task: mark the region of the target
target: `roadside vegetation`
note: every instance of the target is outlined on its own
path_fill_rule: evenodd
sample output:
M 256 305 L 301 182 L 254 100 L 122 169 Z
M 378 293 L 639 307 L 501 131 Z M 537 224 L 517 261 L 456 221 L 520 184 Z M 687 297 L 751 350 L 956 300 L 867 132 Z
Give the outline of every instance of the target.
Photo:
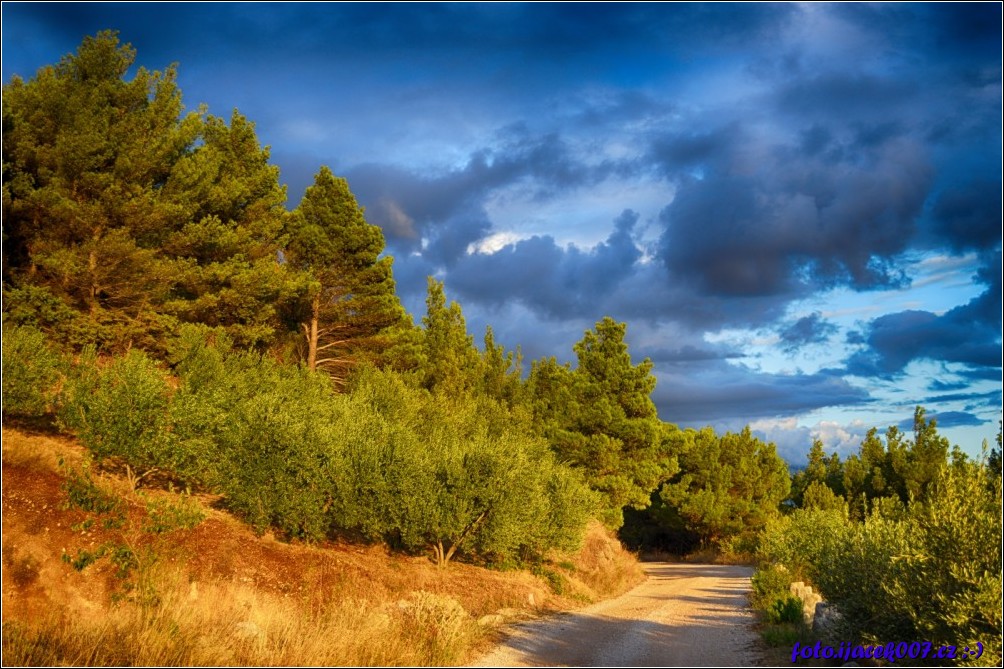
M 835 639 L 884 644 L 891 640 L 917 640 L 959 647 L 959 663 L 999 667 L 1002 647 L 1001 513 L 1002 509 L 1000 443 L 979 462 L 971 461 L 937 434 L 936 425 L 919 407 L 915 414 L 913 440 L 906 439 L 895 426 L 888 429 L 884 445 L 873 429 L 857 453 L 842 463 L 835 454 L 826 459 L 818 442 L 809 453 L 809 467 L 796 475 L 794 487 L 802 505 L 769 523 L 757 543 L 758 570 L 754 576 L 754 603 L 771 623 L 764 635 L 778 637 L 779 645 L 791 646 L 799 631 L 776 626 L 801 622 L 785 619 L 791 581 L 810 583 L 841 615 L 828 633 Z M 979 659 L 963 659 L 962 648 L 976 649 L 978 641 L 985 649 Z

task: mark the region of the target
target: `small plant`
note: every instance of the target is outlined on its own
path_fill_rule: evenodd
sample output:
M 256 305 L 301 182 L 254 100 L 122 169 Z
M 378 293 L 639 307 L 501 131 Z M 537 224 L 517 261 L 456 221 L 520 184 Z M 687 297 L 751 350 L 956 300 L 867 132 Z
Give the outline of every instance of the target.
M 105 529 L 112 529 L 123 526 L 125 520 L 125 504 L 122 498 L 100 486 L 94 481 L 88 469 L 78 470 L 74 468 L 68 468 L 61 460 L 60 465 L 67 477 L 62 487 L 67 495 L 65 509 L 77 509 L 102 516 L 102 524 Z M 95 519 L 89 518 L 77 525 L 74 529 L 87 530 L 92 526 Z
M 205 514 L 196 501 L 187 495 L 183 495 L 176 501 L 168 499 L 147 499 L 146 504 L 147 515 L 142 526 L 143 531 L 153 534 L 161 534 L 170 532 L 180 529 L 192 529 L 200 524 L 205 518 Z
M 776 624 L 785 623 L 797 623 L 803 620 L 802 603 L 800 599 L 792 595 L 786 595 L 778 598 L 769 604 L 765 612 L 769 622 Z

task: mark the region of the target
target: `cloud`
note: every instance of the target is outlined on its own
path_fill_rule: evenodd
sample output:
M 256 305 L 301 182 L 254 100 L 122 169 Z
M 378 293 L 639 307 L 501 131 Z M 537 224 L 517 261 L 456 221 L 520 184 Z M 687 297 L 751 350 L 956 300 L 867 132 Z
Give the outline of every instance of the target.
M 672 280 L 685 282 L 703 294 L 734 297 L 772 296 L 789 300 L 822 287 L 843 284 L 860 290 L 897 284 L 903 280 L 895 267 L 895 256 L 908 247 L 932 180 L 932 167 L 924 150 L 915 140 L 895 139 L 879 146 L 848 153 L 835 165 L 805 153 L 805 140 L 801 147 L 771 143 L 751 130 L 735 124 L 703 137 L 663 138 L 654 144 L 654 158 L 677 178 L 677 194 L 660 216 L 664 229 L 658 251 Z M 820 152 L 826 138 L 817 132 L 809 151 Z
M 780 336 L 782 348 L 790 353 L 807 344 L 823 343 L 837 331 L 837 327 L 831 323 L 826 322 L 818 311 L 810 315 L 801 318 L 780 331 Z
M 685 376 L 661 375 L 653 396 L 663 419 L 683 425 L 696 425 L 732 418 L 742 421 L 796 415 L 824 407 L 864 405 L 871 400 L 868 392 L 840 378 L 825 373 L 785 375 L 781 374 L 759 373 L 739 365 L 707 367 L 697 373 Z
M 638 356 L 649 359 L 660 365 L 668 364 L 685 365 L 697 363 L 704 363 L 709 361 L 731 359 L 742 359 L 746 354 L 732 350 L 704 347 L 698 347 L 688 344 L 677 348 L 641 348 L 636 352 Z
M 921 310 L 910 310 L 885 315 L 871 321 L 863 332 L 850 340 L 864 345 L 863 349 L 853 354 L 847 362 L 847 371 L 853 375 L 891 377 L 902 372 L 911 361 L 924 359 L 962 364 L 982 378 L 981 369 L 999 378 L 1001 366 L 1001 298 L 1000 251 L 988 254 L 976 278 L 987 285 L 987 290 L 966 304 L 952 309 L 941 315 Z
M 975 410 L 979 408 L 986 409 L 1001 409 L 1002 391 L 998 390 L 989 392 L 951 393 L 926 397 L 922 404 L 925 406 L 935 407 L 939 405 L 951 403 L 964 402 L 969 403 L 966 409 Z M 966 383 L 964 387 L 969 387 Z
M 932 209 L 933 228 L 932 232 L 955 252 L 993 248 L 995 242 L 1000 244 L 1002 212 L 1001 197 L 1002 183 L 998 180 L 975 179 L 961 185 L 948 188 L 937 196 Z
M 982 419 L 971 413 L 962 411 L 946 411 L 948 412 L 926 414 L 925 418 L 928 420 L 934 419 L 939 428 L 945 428 L 971 426 L 984 426 L 989 422 Z M 899 422 L 898 426 L 901 430 L 912 432 L 914 425 L 913 417 Z
M 587 316 L 599 319 L 604 314 L 598 307 L 612 290 L 632 269 L 642 254 L 631 236 L 639 215 L 626 209 L 614 223 L 614 230 L 606 241 L 591 249 L 584 250 L 572 245 L 561 249 L 550 236 L 535 236 L 503 247 L 490 254 L 475 252 L 460 258 L 449 274 L 450 286 L 462 296 L 481 303 L 498 304 L 508 301 L 517 301 L 541 313 L 555 318 Z

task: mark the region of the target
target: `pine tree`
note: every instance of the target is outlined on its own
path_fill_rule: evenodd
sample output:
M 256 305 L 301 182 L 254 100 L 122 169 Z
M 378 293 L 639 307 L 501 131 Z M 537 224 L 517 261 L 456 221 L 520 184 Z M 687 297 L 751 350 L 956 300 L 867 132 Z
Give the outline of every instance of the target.
M 64 57 L 58 65 L 42 68 L 29 83 L 16 77 L 3 93 L 4 262 L 5 309 L 20 322 L 28 321 L 61 340 L 78 345 L 91 343 L 108 348 L 161 348 L 180 321 L 193 321 L 226 328 L 239 344 L 269 343 L 277 325 L 275 305 L 289 290 L 288 278 L 277 257 L 286 191 L 278 182 L 278 168 L 268 165 L 268 148 L 260 149 L 252 124 L 235 111 L 229 123 L 200 111 L 184 115 L 174 66 L 161 73 L 140 68 L 132 80 L 124 79 L 135 60 L 135 51 L 109 30 L 85 39 L 76 53 Z
M 448 396 L 461 396 L 471 393 L 476 386 L 480 359 L 471 336 L 467 334 L 466 324 L 460 305 L 452 301 L 447 307 L 444 285 L 430 276 L 428 280 L 427 313 L 423 319 L 424 331 L 423 356 L 421 374 L 423 387 Z
M 306 274 L 307 283 L 296 309 L 297 320 L 304 336 L 306 365 L 311 370 L 322 369 L 342 383 L 350 368 L 361 360 L 376 361 L 390 344 L 389 329 L 404 324 L 405 315 L 396 295 L 391 268 L 393 260 L 389 257 L 379 258 L 384 249 L 384 236 L 379 228 L 366 222 L 363 210 L 357 203 L 345 180 L 334 176 L 327 167 L 322 167 L 297 209 L 289 216 L 287 256 L 291 266 Z
M 197 114 L 181 117 L 182 106 L 173 66 L 162 73 L 140 68 L 130 82 L 123 78 L 135 60 L 135 50 L 119 43 L 114 32 L 106 32 L 85 39 L 76 54 L 65 56 L 58 65 L 42 68 L 29 83 L 15 77 L 3 94 L 4 280 L 8 305 L 61 339 L 111 344 L 141 339 L 165 325 L 154 307 L 170 292 L 172 266 L 156 251 L 179 212 L 163 188 L 175 161 L 194 142 L 200 121 Z
M 731 433 L 718 437 L 710 427 L 699 431 L 687 430 L 688 443 L 679 457 L 680 473 L 662 487 L 659 494 L 666 504 L 676 507 L 691 527 L 707 541 L 713 542 L 743 532 L 760 530 L 769 518 L 778 514 L 780 504 L 790 493 L 790 480 L 786 463 L 777 455 L 774 445 L 754 438 L 748 426 L 739 434 Z M 806 490 L 823 486 L 821 481 L 813 480 Z
M 652 363 L 647 359 L 637 365 L 632 364 L 625 338 L 626 325 L 607 317 L 602 320 L 574 346 L 579 365 L 573 372 L 552 360 L 533 365 L 529 384 L 538 417 L 558 457 L 583 472 L 589 485 L 601 494 L 604 507 L 604 521 L 613 528 L 623 523 L 622 508 L 628 506 L 640 509 L 649 505 L 651 492 L 675 471 L 672 430 L 661 422 L 650 396 L 655 386 L 655 378 L 651 373 Z
M 265 346 L 273 340 L 279 323 L 278 304 L 289 298 L 294 286 L 279 258 L 285 212 L 286 188 L 279 183 L 279 168 L 269 164 L 269 148 L 260 146 L 252 123 L 234 109 L 228 126 L 221 117 L 207 116 L 200 132 L 202 144 L 177 160 L 164 187 L 178 205 L 184 223 L 166 241 L 162 251 L 174 261 L 177 272 L 171 299 L 165 303 L 165 310 L 185 322 L 197 322 L 225 329 L 238 346 Z

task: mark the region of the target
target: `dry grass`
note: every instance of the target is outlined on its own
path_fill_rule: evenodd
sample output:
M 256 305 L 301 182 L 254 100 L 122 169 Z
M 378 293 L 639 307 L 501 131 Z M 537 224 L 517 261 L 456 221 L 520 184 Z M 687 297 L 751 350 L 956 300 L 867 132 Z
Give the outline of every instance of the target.
M 155 603 L 120 602 L 99 618 L 55 617 L 35 623 L 5 622 L 3 629 L 4 663 L 17 665 L 162 666 L 276 665 L 383 666 L 456 664 L 484 631 L 454 598 L 420 591 L 395 603 L 343 599 L 316 611 L 303 604 L 237 584 L 186 585 L 181 577 L 159 579 L 163 591 Z
M 577 553 L 556 562 L 571 586 L 569 595 L 581 601 L 594 601 L 619 595 L 642 582 L 646 577 L 636 557 L 625 549 L 613 533 L 605 528 L 600 522 L 593 520 L 588 526 L 582 549 Z
M 133 543 L 148 558 L 125 580 L 106 559 L 77 573 L 60 558 L 110 542 L 134 541 L 144 517 L 144 501 L 116 477 L 94 475 L 102 488 L 119 494 L 129 507 L 127 527 L 107 530 L 96 523 L 85 532 L 78 527 L 88 514 L 65 507 L 64 472 L 58 461 L 81 467 L 86 452 L 70 439 L 3 429 L 3 664 L 8 665 L 354 665 L 358 666 L 451 665 L 467 663 L 494 641 L 498 633 L 477 621 L 487 614 L 502 614 L 508 619 L 567 609 L 625 591 L 643 578 L 639 564 L 599 522 L 590 526 L 582 550 L 575 555 L 555 556 L 553 571 L 561 573 L 565 588 L 554 588 L 554 580 L 521 571 L 497 572 L 459 563 L 439 570 L 426 558 L 390 554 L 384 547 L 334 543 L 317 546 L 282 543 L 269 536 L 258 537 L 232 516 L 204 505 L 206 519 L 199 525 Z M 147 492 L 155 498 L 169 493 Z

